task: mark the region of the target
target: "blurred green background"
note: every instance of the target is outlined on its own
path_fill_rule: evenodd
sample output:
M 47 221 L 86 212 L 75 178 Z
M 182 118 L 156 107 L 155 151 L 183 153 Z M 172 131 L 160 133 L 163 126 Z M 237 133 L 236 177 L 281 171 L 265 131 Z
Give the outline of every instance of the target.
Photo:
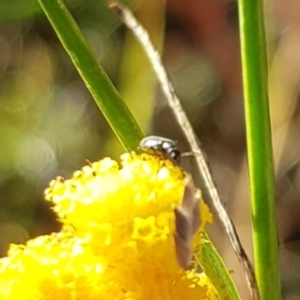
M 82 167 L 87 159 L 94 161 L 106 156 L 116 158 L 123 151 L 84 85 L 39 6 L 36 0 L 0 1 L 0 255 L 5 255 L 10 242 L 22 243 L 30 238 L 57 230 L 61 227 L 56 221 L 48 203 L 43 200 L 43 192 L 51 180 L 57 176 L 69 177 L 76 170 Z M 237 7 L 235 1 L 219 0 L 183 0 L 132 0 L 126 2 L 149 31 L 155 44 L 162 53 L 163 59 L 176 90 L 206 152 L 216 182 L 229 213 L 235 223 L 247 251 L 251 257 L 251 220 L 247 173 L 245 135 L 239 45 Z M 299 160 L 300 156 L 299 89 L 300 67 L 300 4 L 298 0 L 288 1 L 278 0 L 266 4 L 266 18 L 270 71 L 270 100 L 276 173 L 279 233 L 284 299 L 300 299 L 300 243 L 300 183 Z M 157 84 L 156 78 L 141 48 L 120 22 L 117 15 L 106 7 L 110 1 L 98 0 L 68 0 L 67 4 L 88 42 L 145 132 L 169 137 L 179 141 L 179 147 L 184 151 L 188 149 L 180 129 Z M 233 275 L 242 294 L 248 295 L 240 267 L 216 217 L 215 225 L 211 226 L 210 233 Z M 182 165 L 191 172 L 195 172 L 193 158 L 185 158 Z

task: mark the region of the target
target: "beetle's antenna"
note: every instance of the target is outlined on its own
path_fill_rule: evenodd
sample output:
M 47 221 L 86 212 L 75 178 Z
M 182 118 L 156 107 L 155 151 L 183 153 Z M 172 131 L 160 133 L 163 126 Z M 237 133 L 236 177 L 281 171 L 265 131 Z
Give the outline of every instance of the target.
M 188 156 L 194 156 L 201 155 L 201 153 L 200 152 L 188 151 L 190 152 L 185 152 L 181 153 L 181 157 Z
M 175 92 L 172 84 L 163 66 L 158 52 L 154 47 L 147 32 L 137 21 L 129 9 L 117 3 L 113 3 L 110 7 L 116 10 L 120 16 L 124 24 L 131 30 L 143 47 L 150 60 L 157 75 L 163 91 L 170 106 L 178 122 L 181 127 L 186 138 L 191 147 L 193 153 L 198 153 L 195 156 L 199 170 L 200 180 L 201 186 L 205 187 L 204 191 L 206 195 L 205 195 L 215 207 L 218 213 L 227 234 L 230 240 L 236 255 L 243 268 L 252 297 L 252 299 L 260 299 L 253 267 L 241 243 L 235 227 L 223 205 L 218 191 L 215 185 L 203 152 L 198 145 L 198 140 Z

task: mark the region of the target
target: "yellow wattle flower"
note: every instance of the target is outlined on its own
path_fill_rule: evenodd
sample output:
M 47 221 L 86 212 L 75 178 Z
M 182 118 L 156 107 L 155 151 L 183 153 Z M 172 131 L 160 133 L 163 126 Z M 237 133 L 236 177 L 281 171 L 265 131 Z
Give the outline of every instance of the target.
M 49 187 L 45 192 L 47 200 L 53 203 L 54 209 L 63 225 L 63 231 L 31 240 L 24 246 L 13 245 L 10 249 L 7 257 L 0 260 L 0 299 L 19 300 L 43 300 L 50 299 L 61 300 L 70 299 L 87 300 L 102 299 L 127 300 L 208 299 L 218 299 L 204 274 L 182 270 L 177 263 L 174 236 L 176 230 L 174 208 L 181 204 L 187 175 L 171 162 L 158 157 L 144 154 L 126 153 L 121 158 L 121 169 L 115 161 L 107 158 L 84 167 L 81 171 L 76 171 L 70 180 L 59 178 L 51 182 Z

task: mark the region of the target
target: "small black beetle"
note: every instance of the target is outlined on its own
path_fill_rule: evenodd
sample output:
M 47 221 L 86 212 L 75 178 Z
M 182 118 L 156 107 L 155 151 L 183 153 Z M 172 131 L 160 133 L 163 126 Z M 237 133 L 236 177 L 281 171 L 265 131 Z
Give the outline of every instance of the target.
M 181 157 L 181 153 L 177 147 L 177 142 L 170 139 L 158 136 L 149 136 L 147 137 L 142 139 L 139 145 L 139 148 L 144 152 L 150 154 L 156 154 L 161 155 L 166 158 L 179 165 Z

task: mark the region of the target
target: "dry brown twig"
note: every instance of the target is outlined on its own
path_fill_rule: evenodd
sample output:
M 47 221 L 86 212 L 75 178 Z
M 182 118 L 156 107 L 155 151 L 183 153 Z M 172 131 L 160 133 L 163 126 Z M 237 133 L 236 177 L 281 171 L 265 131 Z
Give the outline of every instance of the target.
M 117 3 L 113 3 L 109 6 L 119 14 L 122 21 L 133 33 L 139 41 L 149 58 L 158 77 L 160 83 L 169 105 L 172 109 L 175 116 L 193 152 L 198 153 L 195 157 L 199 171 L 200 179 L 206 190 L 210 201 L 214 206 L 218 214 L 231 243 L 235 253 L 244 271 L 251 294 L 253 300 L 260 299 L 253 267 L 241 243 L 235 227 L 232 221 L 226 211 L 223 205 L 218 191 L 215 185 L 203 152 L 199 146 L 198 140 L 174 90 L 173 86 L 163 66 L 159 53 L 154 47 L 146 30 L 139 23 L 135 18 L 129 9 Z

